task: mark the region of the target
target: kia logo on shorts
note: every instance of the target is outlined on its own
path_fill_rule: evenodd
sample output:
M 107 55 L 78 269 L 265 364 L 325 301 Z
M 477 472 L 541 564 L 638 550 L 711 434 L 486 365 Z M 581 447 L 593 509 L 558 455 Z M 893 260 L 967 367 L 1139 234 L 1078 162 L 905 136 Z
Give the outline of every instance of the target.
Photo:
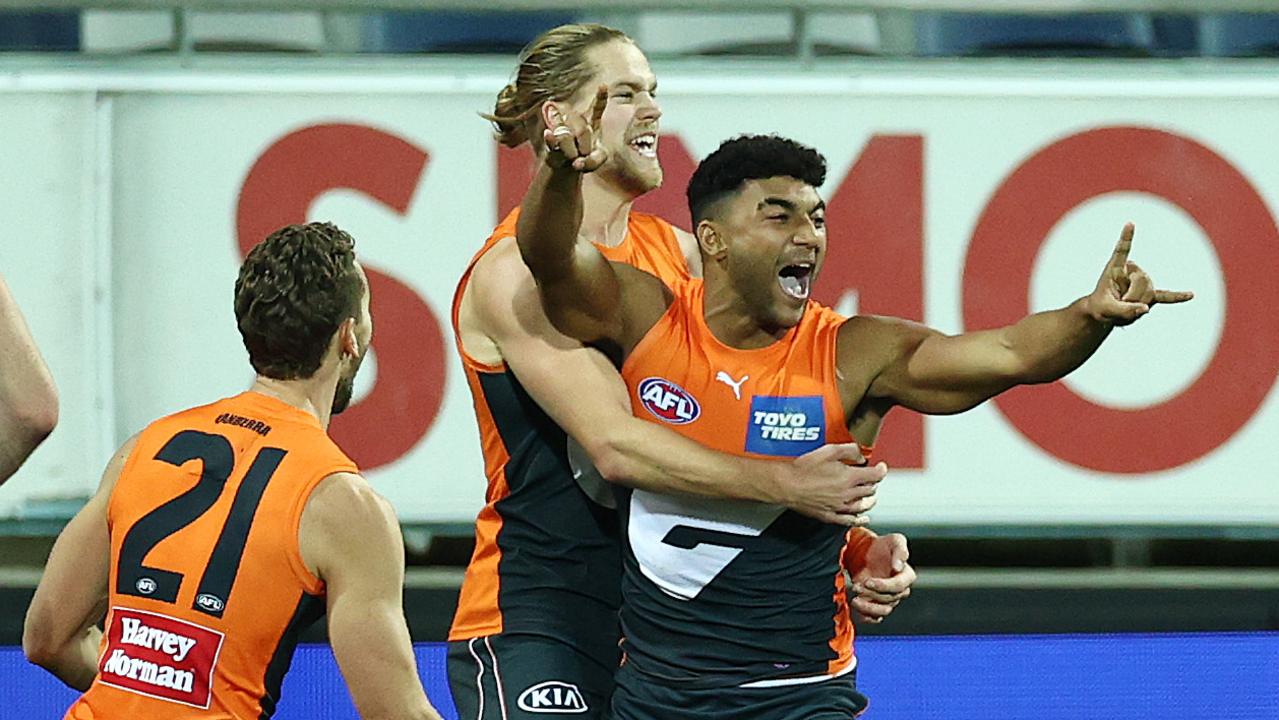
M 700 415 L 700 407 L 697 401 L 684 389 L 672 382 L 662 378 L 652 377 L 642 380 L 637 389 L 638 397 L 645 408 L 656 417 L 667 423 L 681 425 L 695 421 Z
M 580 691 L 575 685 L 559 681 L 546 681 L 525 689 L 518 698 L 517 703 L 519 708 L 531 713 L 584 713 L 588 711 L 588 707 Z

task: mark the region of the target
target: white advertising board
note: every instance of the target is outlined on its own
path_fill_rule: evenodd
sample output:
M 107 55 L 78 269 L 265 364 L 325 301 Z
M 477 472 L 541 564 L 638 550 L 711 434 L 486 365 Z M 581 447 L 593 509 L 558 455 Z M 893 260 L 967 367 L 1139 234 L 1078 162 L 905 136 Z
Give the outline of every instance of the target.
M 97 137 L 95 95 L 91 92 L 0 93 L 0 267 L 58 383 L 62 409 L 59 428 L 10 482 L 0 489 L 0 516 L 17 513 L 26 498 L 82 497 L 95 484 L 115 443 L 109 420 L 110 382 L 109 267 L 96 230 L 98 211 L 96 183 Z
M 1279 409 L 1273 388 L 1279 366 L 1279 323 L 1269 314 L 1268 289 L 1279 275 L 1279 235 L 1273 215 L 1279 192 L 1279 147 L 1271 139 L 1279 118 L 1279 82 L 1258 78 L 1150 79 L 1135 71 L 1090 78 L 995 77 L 972 71 L 936 75 L 730 77 L 722 74 L 662 73 L 664 187 L 640 203 L 686 227 L 682 188 L 696 160 L 741 132 L 777 132 L 813 145 L 829 158 L 830 250 L 818 295 L 846 310 L 907 316 L 951 333 L 1009 323 L 1031 311 L 1060 306 L 1090 291 L 1125 220 L 1138 226 L 1133 258 L 1165 288 L 1197 291 L 1193 303 L 1156 309 L 1133 328 L 1118 331 L 1091 361 L 1063 383 L 1018 390 L 961 416 L 925 419 L 894 410 L 876 451 L 895 468 L 881 489 L 876 521 L 895 524 L 1064 523 L 1279 524 Z M 484 484 L 470 397 L 454 353 L 448 317 L 456 277 L 505 209 L 518 200 L 528 159 L 499 150 L 475 112 L 488 108 L 503 77 L 461 74 L 448 77 L 326 77 L 183 80 L 143 91 L 99 80 L 105 101 L 85 111 L 110 119 L 110 223 L 113 431 L 118 442 L 160 414 L 240 390 L 252 378 L 230 312 L 232 287 L 242 250 L 285 222 L 330 219 L 352 232 L 372 278 L 376 337 L 352 410 L 335 422 L 334 433 L 408 522 L 470 522 L 482 501 Z M 93 205 L 91 184 L 61 189 L 58 203 Z M 24 300 L 66 290 L 65 281 L 21 289 Z M 18 496 L 33 491 L 40 465 L 24 469 Z M 94 357 L 89 352 L 48 348 L 52 357 Z M 56 323 L 37 307 L 32 324 Z M 59 435 L 93 432 L 73 425 Z

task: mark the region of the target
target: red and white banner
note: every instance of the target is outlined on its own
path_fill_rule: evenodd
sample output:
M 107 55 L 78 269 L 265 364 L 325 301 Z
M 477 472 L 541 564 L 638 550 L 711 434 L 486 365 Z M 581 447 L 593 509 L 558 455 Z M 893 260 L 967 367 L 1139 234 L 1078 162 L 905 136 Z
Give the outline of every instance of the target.
M 961 416 L 925 419 L 905 411 L 891 412 L 876 452 L 894 467 L 882 490 L 875 520 L 886 523 L 1279 523 L 1279 413 L 1273 391 L 1279 368 L 1279 322 L 1271 316 L 1268 286 L 1279 274 L 1279 235 L 1273 213 L 1279 193 L 1279 148 L 1270 137 L 1279 120 L 1279 81 L 1241 76 L 1145 77 L 1141 71 L 1092 77 L 992 76 L 954 69 L 942 76 L 893 72 L 856 78 L 665 73 L 660 66 L 665 185 L 636 204 L 687 227 L 683 187 L 697 160 L 735 133 L 777 132 L 813 145 L 828 157 L 830 251 L 817 296 L 845 310 L 910 317 L 949 333 L 1010 323 L 1032 311 L 1060 306 L 1090 291 L 1125 220 L 1138 227 L 1132 257 L 1165 288 L 1195 290 L 1191 304 L 1158 308 L 1135 326 L 1115 332 L 1098 354 L 1065 382 L 1017 390 Z M 408 522 L 473 521 L 485 487 L 470 399 L 453 351 L 447 313 L 456 278 L 501 214 L 518 201 L 531 166 L 527 153 L 500 151 L 479 117 L 505 79 L 485 73 L 424 77 L 372 71 L 369 78 L 341 75 L 176 76 L 146 88 L 137 78 L 65 78 L 49 86 L 97 88 L 99 103 L 82 105 L 106 146 L 109 183 L 60 185 L 53 195 L 69 204 L 107 205 L 111 274 L 112 418 L 119 441 L 162 413 L 238 391 L 252 378 L 231 314 L 232 285 L 243 251 L 281 224 L 325 218 L 351 231 L 371 279 L 376 335 L 353 408 L 334 422 L 333 433 Z M 42 343 L 51 333 L 39 325 L 80 317 L 63 305 L 67 284 L 50 275 L 23 282 L 21 298 Z M 5 242 L 0 259 L 34 268 L 40 249 Z M 40 496 L 40 462 L 20 476 L 19 497 Z M 6 214 L 37 225 L 36 209 L 6 204 Z M 71 354 L 50 351 L 60 381 Z M 35 103 L 37 78 L 12 97 Z M 3 166 L 0 177 L 19 177 L 26 171 Z
M 186 621 L 159 614 L 120 607 L 112 607 L 106 630 L 106 645 L 99 662 L 98 682 L 135 693 L 207 710 L 211 700 L 213 678 L 225 634 Z

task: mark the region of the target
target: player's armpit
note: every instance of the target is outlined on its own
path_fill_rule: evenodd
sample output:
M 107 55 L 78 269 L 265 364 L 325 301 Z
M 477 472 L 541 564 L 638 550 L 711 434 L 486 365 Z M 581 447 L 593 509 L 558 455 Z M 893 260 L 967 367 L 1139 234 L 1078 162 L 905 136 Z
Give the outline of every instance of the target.
M 392 508 L 357 475 L 340 472 L 325 479 L 315 488 L 304 509 L 299 530 L 299 543 L 304 563 L 326 584 L 328 631 L 334 654 L 362 718 L 414 718 L 436 720 L 440 717 L 428 700 L 419 679 L 413 649 L 403 613 L 404 548 L 399 526 Z
M 114 455 L 104 471 L 97 491 L 62 531 L 56 541 L 26 616 L 23 634 L 24 653 L 30 661 L 47 669 L 69 686 L 82 691 L 88 689 L 97 671 L 97 654 L 101 632 L 95 625 L 106 613 L 110 556 L 110 540 L 107 523 L 107 512 L 111 494 L 136 441 L 136 437 L 128 440 Z

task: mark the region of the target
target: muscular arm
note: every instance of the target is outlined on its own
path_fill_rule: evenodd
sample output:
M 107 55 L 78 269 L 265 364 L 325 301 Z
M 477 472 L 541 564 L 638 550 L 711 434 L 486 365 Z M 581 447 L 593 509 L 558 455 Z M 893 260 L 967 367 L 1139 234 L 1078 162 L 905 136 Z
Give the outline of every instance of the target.
M 852 356 L 855 346 L 873 337 L 892 353 L 866 394 L 875 398 L 886 398 L 911 409 L 933 415 L 963 412 L 1016 385 L 1051 382 L 1073 371 L 1097 350 L 1113 325 L 1099 321 L 1087 312 L 1082 299 L 1064 308 L 1028 316 L 1016 324 L 996 329 L 949 336 L 912 322 L 885 318 L 856 318 L 847 324 L 848 344 L 841 333 L 841 346 L 847 345 Z
M 558 170 L 542 164 L 523 201 L 517 227 L 518 246 L 522 257 L 536 281 L 541 303 L 548 318 L 563 333 L 584 342 L 620 338 L 622 331 L 622 289 L 610 262 L 589 243 L 577 238 L 582 216 L 581 175 L 573 170 Z
M 4 279 L 0 275 L 0 484 L 12 476 L 31 453 L 52 431 L 57 421 L 58 399 L 54 383 Z
M 653 326 L 669 305 L 668 289 L 658 278 L 629 266 L 610 263 L 593 244 L 577 237 L 583 216 L 582 173 L 595 170 L 608 154 L 593 141 L 608 97 L 602 88 L 595 104 L 590 126 L 578 117 L 567 117 L 559 130 L 572 130 L 561 137 L 548 130 L 548 150 L 523 199 L 516 231 L 519 254 L 535 280 L 539 301 L 547 318 L 563 334 L 585 343 L 608 343 L 618 345 L 626 352 Z
M 962 412 L 1015 385 L 1051 382 L 1076 369 L 1096 351 L 1114 326 L 1131 324 L 1147 313 L 1153 305 L 1180 303 L 1193 299 L 1193 293 L 1157 290 L 1148 274 L 1127 259 L 1132 245 L 1133 225 L 1127 224 L 1093 292 L 1058 310 L 1036 313 L 1004 328 L 948 336 L 907 321 L 857 317 L 840 329 L 840 365 L 846 376 L 859 376 L 866 360 L 855 351 L 857 347 L 878 349 L 881 366 L 873 370 L 866 396 L 887 400 L 921 412 L 939 414 Z
M 97 672 L 97 660 L 102 633 L 97 624 L 104 616 L 107 608 L 110 544 L 107 522 L 107 508 L 112 490 L 136 440 L 131 438 L 115 454 L 105 470 L 97 491 L 62 531 L 55 543 L 25 618 L 23 634 L 23 650 L 29 661 L 43 667 L 69 686 L 82 692 L 88 689 Z
M 392 508 L 357 475 L 341 473 L 326 478 L 314 491 L 304 510 L 298 535 L 304 563 L 326 583 L 328 628 L 331 646 L 361 718 L 370 720 L 386 718 L 440 720 L 422 688 L 403 611 L 404 550 L 400 529 Z
M 670 430 L 633 417 L 622 378 L 602 355 L 557 332 L 534 299 L 537 291 L 527 268 L 522 264 L 510 238 L 486 254 L 477 265 L 464 298 L 460 318 L 464 327 L 473 324 L 498 345 L 499 352 L 540 407 L 585 448 L 605 479 L 652 491 L 757 500 L 783 505 L 822 520 L 847 524 L 861 521 L 854 516 L 870 508 L 874 484 L 883 474 L 882 469 L 848 467 L 843 461 L 856 462 L 861 458 L 854 446 L 831 446 L 790 462 L 744 458 L 710 450 Z

